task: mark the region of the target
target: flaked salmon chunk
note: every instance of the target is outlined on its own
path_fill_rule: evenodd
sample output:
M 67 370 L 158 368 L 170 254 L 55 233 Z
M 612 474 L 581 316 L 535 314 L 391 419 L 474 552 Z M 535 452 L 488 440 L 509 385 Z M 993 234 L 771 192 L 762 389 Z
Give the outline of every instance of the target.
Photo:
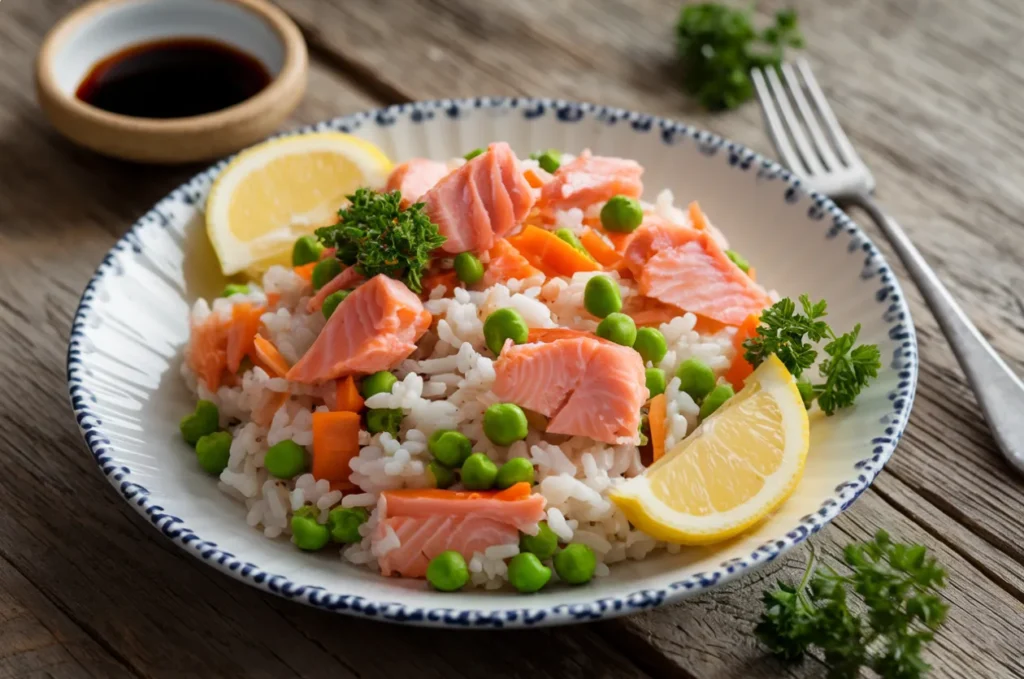
M 491 249 L 497 240 L 520 226 L 534 204 L 534 194 L 522 171 L 518 160 L 509 145 L 504 142 L 491 143 L 486 151 L 443 178 L 422 197 L 425 212 L 446 239 L 441 249 L 445 252 L 455 254 L 467 251 L 480 252 Z
M 624 257 L 643 295 L 668 305 L 703 316 L 727 325 L 740 325 L 750 314 L 757 314 L 772 303 L 766 291 L 730 260 L 709 231 L 658 222 L 642 226 L 635 233 L 624 253 Z
M 432 316 L 424 308 L 420 299 L 401 282 L 381 274 L 372 278 L 349 294 L 333 313 L 309 350 L 287 373 L 287 380 L 305 383 L 318 383 L 352 374 L 367 374 L 392 368 L 415 351 L 417 342 L 431 324 Z
M 550 417 L 546 432 L 587 437 L 610 444 L 637 443 L 640 409 L 648 397 L 644 366 L 639 354 L 630 348 L 586 336 L 577 337 L 553 335 L 553 340 L 506 347 L 495 365 L 496 379 L 492 390 L 500 400 L 514 403 Z

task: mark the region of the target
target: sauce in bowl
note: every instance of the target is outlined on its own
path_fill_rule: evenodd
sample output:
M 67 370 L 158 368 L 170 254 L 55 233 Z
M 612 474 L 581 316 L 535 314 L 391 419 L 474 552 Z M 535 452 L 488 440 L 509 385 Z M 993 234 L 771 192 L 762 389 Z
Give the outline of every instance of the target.
M 191 117 L 215 112 L 238 104 L 256 95 L 270 84 L 272 78 L 266 67 L 256 58 L 236 48 L 217 41 L 201 38 L 173 38 L 132 45 L 103 59 L 92 68 L 78 87 L 75 94 L 78 99 L 108 112 L 136 117 L 165 119 Z

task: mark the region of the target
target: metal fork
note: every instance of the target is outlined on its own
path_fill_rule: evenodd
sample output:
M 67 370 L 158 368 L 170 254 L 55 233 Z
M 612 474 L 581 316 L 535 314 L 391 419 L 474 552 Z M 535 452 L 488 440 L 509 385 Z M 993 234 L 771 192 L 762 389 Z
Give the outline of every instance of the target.
M 996 442 L 1003 454 L 1019 471 L 1024 472 L 1024 384 L 1008 367 L 969 319 L 900 226 L 884 212 L 872 196 L 875 185 L 874 179 L 844 133 L 806 61 L 801 59 L 796 65 L 784 64 L 778 73 L 775 68 L 753 69 L 751 75 L 771 137 L 783 163 L 815 190 L 847 205 L 856 205 L 866 211 L 890 241 L 924 296 L 956 355 L 980 404 Z

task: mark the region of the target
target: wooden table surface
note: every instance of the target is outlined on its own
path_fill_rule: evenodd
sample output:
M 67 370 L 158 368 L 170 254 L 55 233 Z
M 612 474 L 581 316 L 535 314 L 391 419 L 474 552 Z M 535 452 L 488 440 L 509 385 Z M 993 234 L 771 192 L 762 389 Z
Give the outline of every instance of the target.
M 70 322 L 81 291 L 103 254 L 145 209 L 200 168 L 148 168 L 109 160 L 72 147 L 49 128 L 35 102 L 31 71 L 44 32 L 76 3 L 72 0 L 7 0 L 0 4 L 0 445 L 5 469 L 0 488 L 0 677 L 169 677 L 196 676 L 259 677 L 521 676 L 540 677 L 823 677 L 820 662 L 784 667 L 765 655 L 751 635 L 765 582 L 800 570 L 807 552 L 799 549 L 770 569 L 685 603 L 620 620 L 554 630 L 462 633 L 388 626 L 314 611 L 252 590 L 185 555 L 154 531 L 107 486 L 81 442 L 66 398 L 64 358 Z M 1024 3 L 1014 0 L 797 0 L 810 58 L 852 140 L 876 175 L 879 197 L 910 234 L 980 328 L 1019 373 L 1024 373 Z M 289 124 L 295 125 L 376 106 L 425 98 L 487 94 L 523 94 L 587 100 L 677 117 L 771 153 L 756 103 L 722 116 L 703 113 L 676 88 L 672 57 L 677 0 L 280 0 L 307 36 L 312 64 L 309 93 Z M 949 570 L 949 621 L 927 653 L 936 677 L 1024 677 L 1024 481 L 1000 458 L 952 354 L 916 289 L 903 278 L 920 339 L 921 377 L 915 406 L 904 441 L 872 488 L 813 542 L 832 561 L 849 540 L 868 538 L 879 527 L 933 550 Z M 784 3 L 761 0 L 765 12 Z

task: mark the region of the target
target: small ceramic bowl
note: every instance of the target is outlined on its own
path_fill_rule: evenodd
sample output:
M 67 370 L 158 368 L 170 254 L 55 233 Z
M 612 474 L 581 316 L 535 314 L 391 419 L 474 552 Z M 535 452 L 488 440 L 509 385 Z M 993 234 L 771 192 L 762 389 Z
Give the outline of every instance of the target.
M 305 91 L 308 66 L 306 46 L 298 28 L 284 13 L 264 0 L 99 0 L 82 6 L 62 19 L 45 38 L 36 63 L 37 95 L 45 114 L 60 132 L 78 144 L 107 155 L 135 161 L 170 164 L 212 159 L 234 152 L 270 135 L 295 108 Z M 76 96 L 76 90 L 97 62 L 132 45 L 179 37 L 211 39 L 235 47 L 263 63 L 271 77 L 271 83 L 256 95 L 236 105 L 205 115 L 166 119 L 143 118 L 111 113 L 86 103 Z

